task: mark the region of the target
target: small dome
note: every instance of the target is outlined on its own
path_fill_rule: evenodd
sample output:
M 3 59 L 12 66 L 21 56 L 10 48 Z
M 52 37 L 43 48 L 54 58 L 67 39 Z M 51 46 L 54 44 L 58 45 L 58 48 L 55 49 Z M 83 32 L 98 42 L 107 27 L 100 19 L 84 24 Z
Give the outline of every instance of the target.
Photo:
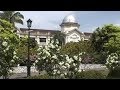
M 77 23 L 77 22 L 74 16 L 73 15 L 69 15 L 64 18 L 62 23 Z

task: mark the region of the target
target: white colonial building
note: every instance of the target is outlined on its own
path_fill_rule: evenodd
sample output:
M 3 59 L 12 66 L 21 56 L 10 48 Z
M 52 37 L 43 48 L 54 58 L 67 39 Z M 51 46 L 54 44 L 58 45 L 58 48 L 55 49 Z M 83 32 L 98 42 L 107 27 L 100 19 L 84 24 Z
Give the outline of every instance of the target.
M 83 40 L 88 40 L 90 37 L 92 33 L 80 32 L 80 25 L 77 21 L 73 15 L 69 15 L 65 17 L 60 25 L 61 29 L 62 30 L 53 30 L 37 29 L 31 29 L 30 32 L 30 37 L 34 39 L 38 42 L 39 45 L 48 45 L 49 42 L 51 37 L 53 37 L 54 33 L 57 32 L 61 32 L 65 34 L 66 35 L 65 39 L 65 43 L 72 42 L 70 41 L 75 42 L 77 42 Z M 19 28 L 21 29 L 17 31 L 17 34 L 21 37 L 28 35 L 28 29 L 26 28 Z

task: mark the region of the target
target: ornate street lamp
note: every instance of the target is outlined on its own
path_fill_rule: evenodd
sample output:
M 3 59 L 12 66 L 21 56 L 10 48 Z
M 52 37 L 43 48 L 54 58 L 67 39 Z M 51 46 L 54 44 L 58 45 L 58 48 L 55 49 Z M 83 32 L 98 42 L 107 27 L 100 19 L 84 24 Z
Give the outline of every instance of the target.
M 30 28 L 32 24 L 32 22 L 29 18 L 29 20 L 27 20 L 28 33 L 28 54 L 27 67 L 27 77 L 30 76 L 30 70 L 31 66 L 30 55 Z

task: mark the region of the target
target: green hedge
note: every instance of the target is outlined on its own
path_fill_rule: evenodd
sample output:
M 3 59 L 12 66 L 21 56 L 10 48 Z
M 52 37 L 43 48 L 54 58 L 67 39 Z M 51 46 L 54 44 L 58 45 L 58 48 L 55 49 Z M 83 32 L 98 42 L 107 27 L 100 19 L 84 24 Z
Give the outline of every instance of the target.
M 46 73 L 45 75 L 41 75 L 35 76 L 37 75 L 29 77 L 26 79 L 49 79 L 50 78 Z
M 77 75 L 76 75 L 75 79 L 106 79 L 107 75 L 108 75 L 108 71 L 102 70 L 97 71 L 99 70 L 90 70 L 88 71 L 84 71 L 80 73 Z M 44 75 L 33 76 L 26 78 L 29 79 L 61 79 L 58 77 L 59 78 L 50 77 L 50 76 L 46 74 Z
M 106 79 L 108 73 L 106 72 L 108 71 L 102 70 L 97 71 L 99 70 L 90 70 L 88 71 L 84 71 L 80 73 L 79 74 L 77 78 L 80 79 Z
M 115 69 L 110 71 L 107 77 L 107 79 L 120 79 L 120 66 L 116 68 Z

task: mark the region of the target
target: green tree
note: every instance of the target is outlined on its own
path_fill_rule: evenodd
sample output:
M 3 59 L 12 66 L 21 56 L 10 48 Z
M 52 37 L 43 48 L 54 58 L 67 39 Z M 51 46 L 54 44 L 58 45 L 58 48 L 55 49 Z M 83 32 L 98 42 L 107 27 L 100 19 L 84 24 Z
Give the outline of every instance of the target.
M 11 72 L 9 71 L 14 69 L 12 67 L 16 65 L 18 60 L 18 57 L 16 55 L 16 47 L 18 43 L 18 37 L 14 32 L 13 34 L 14 29 L 13 25 L 8 22 L 9 21 L 1 20 L 0 18 L 0 76 L 2 76 L 6 79 L 10 74 Z
M 17 46 L 17 50 L 16 51 L 19 58 L 19 63 L 27 64 L 26 63 L 27 58 L 28 60 L 27 56 L 28 58 L 28 38 L 27 37 L 23 37 L 19 39 L 19 44 Z M 35 61 L 37 57 L 37 52 L 38 46 L 37 41 L 30 38 L 30 59 L 31 61 Z
M 43 47 L 39 48 L 38 53 L 38 58 L 35 63 L 36 63 L 36 66 L 39 72 L 45 70 L 48 75 L 49 76 L 56 79 L 58 78 L 61 79 L 59 78 L 75 79 L 77 76 L 80 71 L 81 73 L 81 69 L 79 67 L 81 63 L 81 57 L 82 53 L 79 53 L 79 54 L 72 57 L 67 56 L 69 55 L 63 54 L 60 52 L 61 45 L 60 47 L 59 44 L 58 39 L 55 43 L 54 40 L 51 40 L 51 41 L 48 46 Z
M 60 32 L 55 32 L 53 38 L 54 41 L 56 42 L 57 39 L 59 42 L 59 46 L 61 46 L 65 44 L 65 34 Z
M 8 21 L 13 24 L 14 28 L 15 27 L 15 23 L 23 24 L 23 21 L 24 17 L 20 12 L 10 11 L 2 11 L 0 14 L 0 18 Z
M 90 44 L 90 41 L 80 41 L 78 42 L 70 42 L 66 44 L 63 46 L 62 47 L 61 51 L 63 52 L 61 53 L 67 54 L 71 56 L 76 55 L 81 52 L 91 53 L 93 50 L 93 49 Z
M 120 27 L 115 26 L 112 24 L 108 25 L 105 25 L 101 28 L 98 27 L 93 33 L 90 39 L 92 43 L 91 43 L 94 47 L 97 52 L 105 51 L 105 46 L 104 45 L 109 42 L 110 39 L 116 40 L 114 39 L 117 37 L 116 33 L 120 32 Z
M 69 55 L 71 57 L 75 55 L 78 55 L 80 53 L 84 53 L 82 56 L 82 63 L 88 63 L 89 61 L 89 64 L 92 60 L 92 52 L 94 52 L 94 49 L 91 45 L 90 41 L 80 41 L 78 42 L 72 42 L 68 43 L 63 46 L 62 45 L 61 53 Z
M 119 38 L 120 40 L 120 27 L 116 26 L 112 24 L 108 24 L 110 25 L 105 25 L 101 28 L 98 27 L 93 33 L 90 39 L 91 40 L 91 44 L 94 48 L 95 49 L 95 53 L 93 54 L 94 58 L 97 62 L 98 63 L 105 63 L 106 61 L 107 55 L 113 53 L 118 52 L 120 51 L 119 46 L 120 48 L 119 44 L 120 46 L 119 42 L 120 44 Z

